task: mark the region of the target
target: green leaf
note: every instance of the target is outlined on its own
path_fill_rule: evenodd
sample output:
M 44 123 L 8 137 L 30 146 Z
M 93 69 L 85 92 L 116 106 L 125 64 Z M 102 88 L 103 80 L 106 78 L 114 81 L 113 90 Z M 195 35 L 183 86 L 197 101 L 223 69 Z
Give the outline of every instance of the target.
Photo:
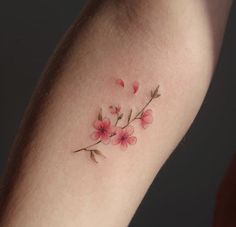
M 95 154 L 102 156 L 104 158 L 106 158 L 106 156 L 102 154 L 103 153 L 99 150 L 95 149 L 93 150 Z
M 98 115 L 98 120 L 102 120 L 103 119 L 102 114 L 102 108 L 101 108 Z
M 159 84 L 154 91 L 151 91 L 151 95 L 153 95 L 150 97 L 155 98 L 157 98 L 161 95 L 158 93 L 159 89 Z
M 91 160 L 95 162 L 96 163 L 98 163 L 96 159 L 95 158 L 94 154 L 91 150 L 90 155 Z

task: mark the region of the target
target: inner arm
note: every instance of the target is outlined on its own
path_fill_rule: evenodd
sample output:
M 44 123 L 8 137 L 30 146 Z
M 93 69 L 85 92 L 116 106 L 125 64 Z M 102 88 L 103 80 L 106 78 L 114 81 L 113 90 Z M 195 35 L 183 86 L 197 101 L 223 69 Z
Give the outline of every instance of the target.
M 82 15 L 70 29 L 52 57 L 37 88 L 24 120 L 13 148 L 8 170 L 3 187 L 1 203 L 1 226 L 35 227 L 42 226 L 58 227 L 63 226 L 89 226 L 114 227 L 127 226 L 151 183 L 161 167 L 187 131 L 195 117 L 207 91 L 217 60 L 230 7 L 231 0 L 219 1 L 208 0 L 154 1 L 150 0 L 128 1 L 111 0 L 113 1 L 94 1 L 86 7 Z

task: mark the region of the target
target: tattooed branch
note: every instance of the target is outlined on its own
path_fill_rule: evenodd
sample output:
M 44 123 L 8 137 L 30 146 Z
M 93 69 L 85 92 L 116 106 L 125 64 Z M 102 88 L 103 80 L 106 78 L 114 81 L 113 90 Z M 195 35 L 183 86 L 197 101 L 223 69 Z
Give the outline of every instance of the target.
M 119 145 L 122 150 L 126 150 L 129 145 L 133 145 L 137 143 L 137 138 L 134 134 L 134 126 L 131 124 L 135 121 L 139 121 L 143 129 L 145 129 L 153 122 L 153 118 L 152 109 L 148 108 L 148 107 L 153 100 L 160 97 L 159 90 L 159 84 L 155 89 L 150 91 L 150 97 L 145 105 L 135 115 L 132 109 L 128 112 L 126 124 L 122 126 L 119 126 L 119 121 L 124 118 L 124 113 L 121 112 L 121 105 L 115 106 L 109 106 L 110 114 L 116 116 L 116 120 L 113 124 L 109 118 L 103 116 L 101 108 L 99 112 L 97 120 L 94 121 L 93 126 L 95 130 L 90 136 L 91 139 L 95 141 L 95 142 L 87 146 L 74 151 L 75 152 L 85 151 L 90 153 L 90 159 L 97 163 L 96 155 L 102 156 L 101 157 L 105 158 L 102 152 L 96 148 L 94 149 L 95 146 L 101 143 L 106 145 L 110 143 L 113 145 Z M 133 84 L 133 94 L 136 94 L 139 89 L 139 84 L 136 80 Z M 115 81 L 117 85 L 123 88 L 125 87 L 125 83 L 121 78 Z

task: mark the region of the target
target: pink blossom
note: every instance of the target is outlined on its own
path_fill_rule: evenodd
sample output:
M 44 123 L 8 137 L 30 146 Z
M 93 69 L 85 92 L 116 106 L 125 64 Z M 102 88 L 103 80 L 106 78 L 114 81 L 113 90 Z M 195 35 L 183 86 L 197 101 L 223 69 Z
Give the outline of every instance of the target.
M 96 120 L 93 125 L 96 130 L 91 134 L 91 138 L 95 140 L 96 140 L 100 139 L 104 144 L 108 144 L 110 141 L 110 137 L 113 132 L 113 128 L 109 119 L 107 118 L 105 118 L 101 120 Z
M 141 122 L 141 126 L 145 129 L 149 126 L 148 125 L 152 123 L 153 121 L 152 110 L 150 109 L 146 109 L 148 110 L 145 110 L 142 114 L 140 118 Z
M 109 107 L 111 114 L 119 114 L 119 113 L 121 109 L 122 108 L 118 105 L 119 106 L 109 106 Z
M 116 82 L 117 84 L 124 88 L 124 81 L 121 79 L 117 79 Z
M 137 93 L 137 92 L 139 88 L 139 82 L 137 81 L 136 80 L 133 84 L 133 92 L 134 94 Z
M 132 136 L 134 130 L 132 126 L 128 126 L 128 127 L 123 129 L 121 128 L 117 128 L 115 134 L 115 135 L 112 142 L 115 145 L 120 144 L 120 146 L 122 150 L 126 150 L 128 146 L 128 145 L 132 145 L 136 144 L 137 140 L 138 139 L 134 136 Z

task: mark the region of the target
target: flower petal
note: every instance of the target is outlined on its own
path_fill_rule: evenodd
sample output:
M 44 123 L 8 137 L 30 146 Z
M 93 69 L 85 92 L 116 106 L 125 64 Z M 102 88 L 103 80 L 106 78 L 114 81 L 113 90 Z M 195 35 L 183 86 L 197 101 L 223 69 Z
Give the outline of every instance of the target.
M 108 128 L 109 128 L 111 123 L 110 120 L 110 119 L 105 117 L 102 122 L 103 127 Z
M 131 145 L 132 145 L 136 144 L 137 140 L 138 139 L 134 136 L 130 136 L 127 140 L 127 142 Z
M 144 122 L 149 124 L 153 122 L 153 116 L 152 115 L 148 115 L 146 116 L 142 119 Z
M 144 121 L 141 120 L 141 125 L 143 129 L 145 129 L 150 125 Z
M 126 150 L 128 146 L 128 145 L 127 141 L 122 141 L 124 142 L 120 143 L 120 147 L 122 150 Z
M 142 124 L 143 123 L 149 124 L 152 123 L 153 120 L 152 111 L 151 109 L 148 109 L 144 111 L 141 117 Z
M 132 127 L 131 125 L 129 126 L 124 130 L 126 131 L 128 135 L 132 135 L 134 131 L 133 125 Z
M 110 136 L 107 136 L 103 135 L 102 137 L 101 135 L 101 140 L 103 144 L 109 144 L 110 142 Z
M 115 145 L 119 144 L 120 143 L 120 139 L 119 136 L 115 136 L 112 140 L 112 144 Z
M 123 133 L 123 129 L 120 127 L 115 127 L 115 131 L 116 135 L 121 135 Z
M 102 123 L 103 122 L 99 120 L 95 120 L 93 124 L 93 126 L 95 129 L 99 129 Z
M 137 81 L 136 80 L 133 84 L 133 92 L 134 94 L 137 93 L 137 92 L 139 88 L 139 82 Z
M 98 140 L 100 137 L 100 136 L 99 132 L 96 131 L 94 132 L 90 135 L 90 138 L 94 140 Z
M 152 109 L 148 109 L 144 111 L 144 114 L 147 115 L 152 115 Z
M 106 145 L 110 143 L 110 139 L 106 139 L 108 140 L 102 140 L 102 143 Z

